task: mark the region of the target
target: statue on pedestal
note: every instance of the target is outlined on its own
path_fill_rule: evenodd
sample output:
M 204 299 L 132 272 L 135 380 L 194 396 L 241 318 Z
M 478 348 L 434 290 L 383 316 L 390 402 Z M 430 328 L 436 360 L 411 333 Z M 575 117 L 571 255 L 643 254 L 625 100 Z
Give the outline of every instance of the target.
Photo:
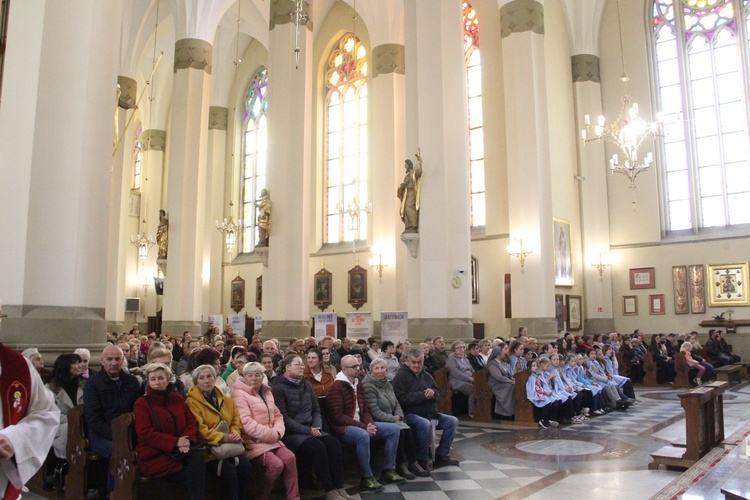
M 160 222 L 157 231 L 156 237 L 158 248 L 158 252 L 157 259 L 166 259 L 168 250 L 168 230 L 169 222 L 165 210 L 161 209 L 159 212 L 159 220 Z
M 268 246 L 268 241 L 270 236 L 271 214 L 271 201 L 267 189 L 262 189 L 260 198 L 257 203 L 258 209 L 257 223 L 259 231 L 259 243 L 255 246 L 264 247 Z
M 420 191 L 422 172 L 422 167 L 421 148 L 416 155 L 419 165 L 415 170 L 413 163 L 410 159 L 405 159 L 405 164 L 406 174 L 404 180 L 399 186 L 397 192 L 397 196 L 401 200 L 400 211 L 400 215 L 405 227 L 404 232 L 418 232 L 419 218 L 419 213 Z

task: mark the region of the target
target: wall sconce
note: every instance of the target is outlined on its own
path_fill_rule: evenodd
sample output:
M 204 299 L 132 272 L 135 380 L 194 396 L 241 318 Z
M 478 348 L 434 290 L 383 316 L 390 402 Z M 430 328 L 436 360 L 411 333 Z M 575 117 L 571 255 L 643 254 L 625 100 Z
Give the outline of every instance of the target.
M 374 269 L 372 270 L 377 270 L 379 278 L 379 282 L 383 283 L 382 282 L 382 276 L 384 268 L 388 267 L 388 263 L 384 261 L 382 253 L 373 253 L 372 257 L 369 261 L 369 265 Z
M 510 255 L 517 258 L 519 260 L 521 267 L 521 273 L 525 273 L 524 265 L 527 256 L 533 253 L 533 250 L 524 251 L 523 246 L 523 237 L 518 237 L 513 237 L 513 238 L 510 244 L 508 245 L 507 250 Z
M 604 269 L 612 266 L 611 257 L 606 250 L 600 250 L 598 257 L 598 262 L 592 262 L 591 265 L 597 269 L 599 273 L 600 277 L 600 281 L 603 281 L 603 273 Z

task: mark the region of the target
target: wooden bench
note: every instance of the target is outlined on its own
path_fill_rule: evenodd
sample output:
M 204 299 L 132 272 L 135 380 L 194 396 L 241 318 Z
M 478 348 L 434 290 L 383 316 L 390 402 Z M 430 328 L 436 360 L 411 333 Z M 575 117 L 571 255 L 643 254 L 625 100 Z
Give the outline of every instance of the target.
M 690 373 L 691 369 L 686 360 L 685 352 L 679 352 L 674 355 L 675 367 L 675 375 L 674 387 L 679 388 L 687 388 L 691 387 Z
M 514 397 L 516 403 L 516 407 L 514 415 L 514 421 L 520 423 L 536 423 L 533 411 L 534 405 L 528 400 L 526 392 L 526 384 L 531 373 L 528 369 L 515 374 Z
M 90 450 L 90 443 L 88 439 L 83 405 L 77 405 L 69 410 L 67 414 L 68 422 L 68 429 L 66 451 L 66 455 L 68 462 L 68 473 L 65 480 L 65 499 L 78 500 L 87 498 L 87 493 L 90 488 L 90 469 L 95 468 L 100 469 L 100 480 L 104 483 L 98 486 L 106 486 L 106 459 Z
M 652 352 L 648 352 L 644 357 L 643 367 L 644 369 L 644 377 L 643 384 L 646 386 L 657 386 L 658 384 L 657 371 L 658 373 L 658 367 L 654 360 Z
M 742 367 L 741 372 L 740 371 L 742 380 L 746 380 L 750 379 L 750 362 L 748 361 L 741 361 L 733 364 L 739 365 Z
M 619 351 L 616 353 L 616 357 L 618 365 L 618 371 L 621 376 L 629 377 L 630 368 L 629 364 L 625 361 L 623 352 Z
M 452 402 L 453 392 L 448 381 L 448 369 L 444 367 L 435 371 L 433 375 L 435 382 L 440 394 L 437 403 L 437 411 L 444 414 L 452 414 Z
M 715 439 L 714 418 L 715 388 L 703 386 L 678 395 L 685 413 L 686 425 L 686 447 L 682 448 L 668 445 L 650 454 L 654 461 L 648 465 L 649 469 L 656 469 L 661 465 L 685 468 L 691 467 L 713 447 Z
M 474 416 L 474 420 L 492 421 L 493 407 L 492 409 L 493 395 L 492 390 L 488 383 L 488 372 L 487 367 L 474 372 L 473 376 L 474 382 L 474 395 L 475 399 Z
M 721 381 L 732 382 L 733 380 L 738 383 L 742 383 L 742 376 L 741 372 L 743 368 L 743 366 L 739 364 L 733 364 L 731 365 L 727 365 L 720 367 L 714 369 L 718 380 Z

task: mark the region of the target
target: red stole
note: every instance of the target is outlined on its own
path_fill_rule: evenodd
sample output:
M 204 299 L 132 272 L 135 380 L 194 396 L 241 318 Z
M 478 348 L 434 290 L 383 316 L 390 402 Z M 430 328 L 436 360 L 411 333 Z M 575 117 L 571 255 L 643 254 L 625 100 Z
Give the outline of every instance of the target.
M 0 399 L 2 400 L 3 428 L 15 425 L 25 416 L 28 410 L 31 386 L 31 375 L 25 358 L 19 353 L 6 347 L 0 342 L 0 368 L 2 372 L 0 379 Z M 21 491 L 8 482 L 3 500 L 17 499 Z

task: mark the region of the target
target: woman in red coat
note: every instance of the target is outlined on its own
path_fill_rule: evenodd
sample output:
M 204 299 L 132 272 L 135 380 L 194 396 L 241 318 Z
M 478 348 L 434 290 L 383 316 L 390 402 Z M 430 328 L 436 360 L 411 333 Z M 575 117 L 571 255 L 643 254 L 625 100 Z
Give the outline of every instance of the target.
M 168 387 L 172 376 L 170 368 L 160 363 L 153 363 L 146 366 L 145 373 L 148 383 L 145 396 L 138 399 L 134 405 L 135 425 L 138 440 L 137 447 L 140 471 L 144 475 L 162 478 L 171 482 L 186 484 L 189 498 L 193 500 L 202 500 L 205 496 L 205 468 L 202 450 L 191 450 L 191 444 L 197 441 L 197 422 L 182 397 L 171 391 Z

